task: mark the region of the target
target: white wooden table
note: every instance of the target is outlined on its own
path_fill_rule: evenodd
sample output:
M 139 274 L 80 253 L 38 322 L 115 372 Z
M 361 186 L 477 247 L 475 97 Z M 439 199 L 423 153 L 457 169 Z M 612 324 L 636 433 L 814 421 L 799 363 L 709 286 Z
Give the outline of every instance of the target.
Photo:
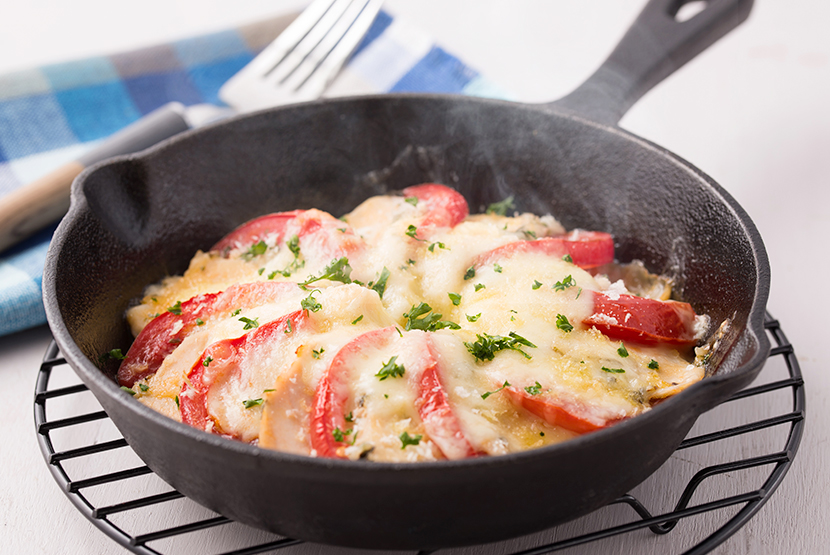
M 827 553 L 830 535 L 824 523 L 830 514 L 830 483 L 823 468 L 830 455 L 826 422 L 830 417 L 830 358 L 825 351 L 826 315 L 830 310 L 823 279 L 830 271 L 824 239 L 830 236 L 830 47 L 826 32 L 830 5 L 820 0 L 804 0 L 796 4 L 759 0 L 747 22 L 644 97 L 623 119 L 620 125 L 677 153 L 705 171 L 736 197 L 754 220 L 767 244 L 773 275 L 769 310 L 779 319 L 800 360 L 807 385 L 808 409 L 807 430 L 794 466 L 775 495 L 753 520 L 716 551 L 725 554 Z M 640 10 L 643 0 L 586 0 L 581 2 L 470 0 L 387 0 L 387 10 L 429 31 L 441 45 L 525 102 L 550 101 L 568 92 L 594 70 Z M 97 0 L 16 3 L 4 7 L 0 19 L 0 72 L 34 65 L 123 50 L 223 28 L 302 7 L 302 1 L 147 0 L 125 18 L 125 4 Z M 124 552 L 78 513 L 57 487 L 40 454 L 33 429 L 32 402 L 36 371 L 50 338 L 46 327 L 0 338 L 0 417 L 3 427 L 0 454 L 0 553 L 119 553 Z M 678 453 L 638 492 L 651 501 L 655 510 L 667 510 L 676 500 L 675 480 L 685 480 L 701 466 L 781 447 L 784 438 L 775 434 L 749 434 L 725 447 L 718 444 Z M 567 553 L 678 553 L 725 518 L 709 515 L 686 520 L 665 538 L 642 532 Z M 788 408 L 787 396 L 770 401 L 752 400 L 728 405 L 700 419 L 699 431 L 765 414 L 773 403 Z M 706 496 L 726 495 L 756 487 L 758 477 L 736 473 L 718 481 Z M 287 553 L 334 555 L 348 551 L 304 545 Z M 612 510 L 589 517 L 588 525 L 608 523 L 616 517 Z M 587 524 L 583 523 L 543 536 L 549 540 Z M 535 544 L 539 537 L 511 543 L 511 550 Z M 501 546 L 490 546 L 465 552 L 503 553 Z

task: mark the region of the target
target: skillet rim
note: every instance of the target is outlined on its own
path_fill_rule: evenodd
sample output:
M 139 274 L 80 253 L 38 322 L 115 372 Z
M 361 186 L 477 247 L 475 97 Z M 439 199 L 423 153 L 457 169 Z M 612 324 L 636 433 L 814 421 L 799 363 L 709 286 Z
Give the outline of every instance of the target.
M 362 471 L 399 473 L 403 471 L 444 472 L 451 470 L 462 471 L 470 466 L 501 466 L 520 463 L 528 458 L 563 456 L 586 445 L 604 441 L 608 434 L 645 426 L 681 402 L 696 408 L 693 420 L 741 388 L 735 386 L 725 394 L 719 390 L 735 381 L 739 387 L 752 381 L 763 366 L 770 348 L 770 341 L 764 329 L 764 320 L 770 285 L 769 260 L 760 234 L 748 214 L 726 190 L 697 167 L 665 148 L 614 125 L 600 123 L 553 104 L 530 104 L 489 98 L 444 94 L 396 93 L 330 98 L 261 110 L 236 116 L 176 135 L 140 152 L 111 158 L 88 167 L 73 181 L 70 209 L 57 228 L 47 254 L 43 280 L 43 294 L 48 323 L 61 352 L 85 384 L 123 406 L 132 416 L 147 418 L 172 432 L 181 433 L 193 440 L 211 447 L 228 449 L 240 455 L 269 459 L 278 464 L 335 468 L 341 471 Z M 88 207 L 88 200 L 81 190 L 86 179 L 101 168 L 127 161 L 145 159 L 161 153 L 169 146 L 225 125 L 299 107 L 345 104 L 357 102 L 399 101 L 409 99 L 487 104 L 515 109 L 537 110 L 548 116 L 563 117 L 617 136 L 653 152 L 702 183 L 731 211 L 743 229 L 752 250 L 756 277 L 755 293 L 745 326 L 732 346 L 749 340 L 752 357 L 725 374 L 714 373 L 642 414 L 609 427 L 564 442 L 504 455 L 414 463 L 388 463 L 319 458 L 275 451 L 227 439 L 187 426 L 149 408 L 125 393 L 84 355 L 69 333 L 60 311 L 55 287 L 57 260 L 71 239 L 70 226 Z M 706 395 L 717 390 L 718 395 Z

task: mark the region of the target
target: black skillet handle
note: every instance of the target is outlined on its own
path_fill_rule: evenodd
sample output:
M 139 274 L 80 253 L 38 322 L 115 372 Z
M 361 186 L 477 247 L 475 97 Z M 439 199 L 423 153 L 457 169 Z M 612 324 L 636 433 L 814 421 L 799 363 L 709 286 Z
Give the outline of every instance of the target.
M 691 0 L 651 0 L 646 6 L 617 46 L 598 70 L 573 92 L 549 105 L 554 108 L 575 112 L 601 123 L 616 124 L 624 114 L 643 94 L 745 20 L 752 8 L 753 0 L 707 0 L 705 8 L 688 20 L 680 22 L 675 17 L 679 9 Z

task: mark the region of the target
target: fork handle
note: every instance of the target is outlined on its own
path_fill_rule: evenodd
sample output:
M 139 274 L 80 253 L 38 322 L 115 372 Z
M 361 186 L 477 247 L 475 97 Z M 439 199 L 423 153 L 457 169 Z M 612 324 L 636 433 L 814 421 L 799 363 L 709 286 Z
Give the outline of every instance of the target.
M 189 129 L 189 125 L 183 116 L 185 107 L 177 101 L 163 106 L 105 140 L 99 145 L 76 160 L 63 165 L 44 176 L 21 187 L 0 199 L 0 252 L 10 247 L 63 216 L 68 210 L 70 203 L 70 191 L 72 182 L 85 168 L 103 160 L 117 155 L 133 153 L 153 145 L 162 140 Z

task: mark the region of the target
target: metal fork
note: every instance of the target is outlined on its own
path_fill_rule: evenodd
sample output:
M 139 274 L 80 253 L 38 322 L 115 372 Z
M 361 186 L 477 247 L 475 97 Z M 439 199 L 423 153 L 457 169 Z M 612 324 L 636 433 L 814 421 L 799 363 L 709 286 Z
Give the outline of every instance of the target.
M 222 100 L 239 111 L 245 112 L 272 106 L 315 99 L 319 97 L 338 73 L 365 35 L 375 18 L 384 0 L 315 0 L 303 13 L 251 62 L 222 86 L 218 94 Z

